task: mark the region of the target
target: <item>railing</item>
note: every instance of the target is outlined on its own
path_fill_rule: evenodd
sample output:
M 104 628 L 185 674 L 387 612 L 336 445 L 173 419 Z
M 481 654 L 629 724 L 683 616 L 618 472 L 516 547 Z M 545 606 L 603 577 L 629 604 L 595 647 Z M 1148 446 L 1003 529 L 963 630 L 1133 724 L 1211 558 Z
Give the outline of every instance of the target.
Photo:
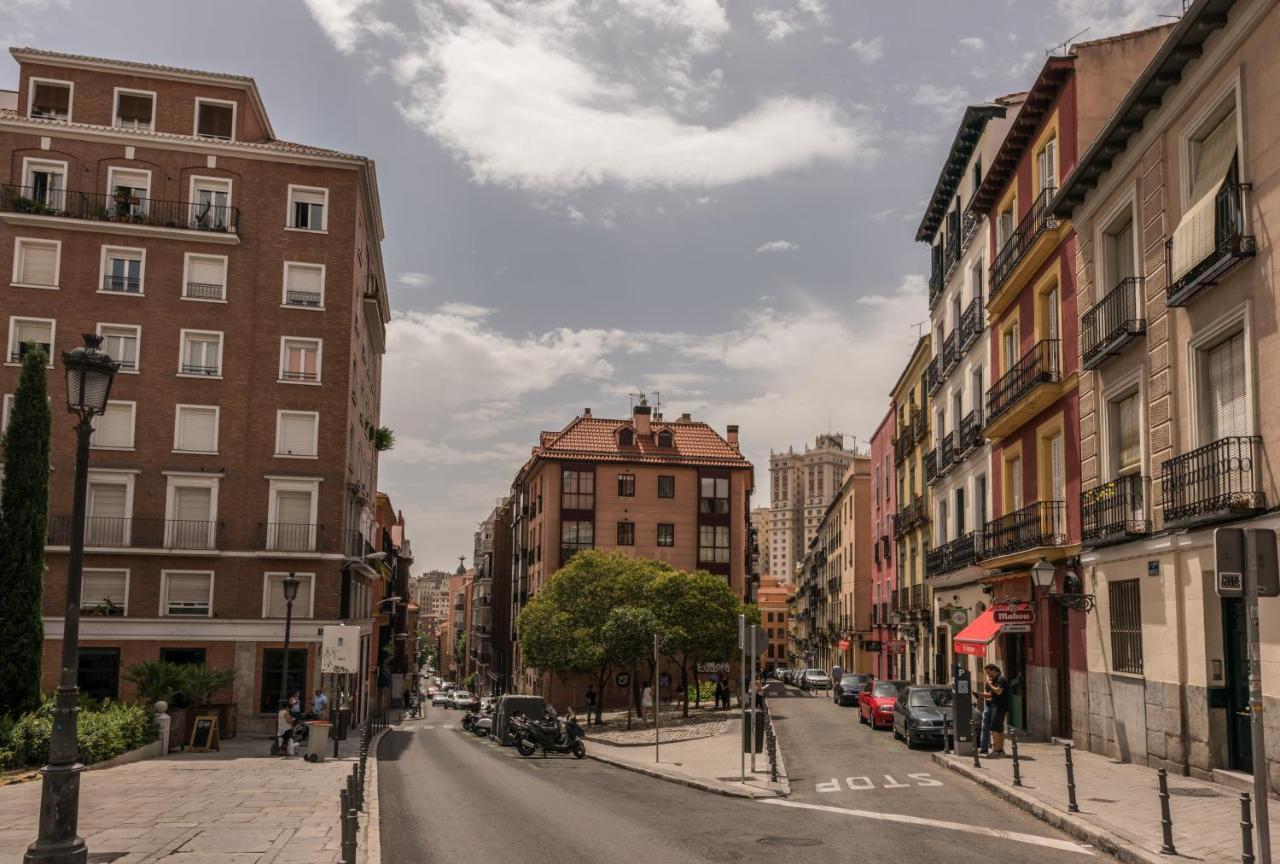
M 945 434 L 938 449 L 938 472 L 940 477 L 945 475 L 953 465 L 955 454 L 955 431 Z
M 261 530 L 260 534 L 261 548 L 269 551 L 308 552 L 318 551 L 322 545 L 323 526 L 313 523 L 291 523 L 274 522 L 270 523 L 260 523 Z
M 294 290 L 286 290 L 285 295 L 285 305 L 313 308 L 319 308 L 322 304 L 322 294 L 318 292 Z
M 1143 277 L 1129 277 L 1124 279 L 1100 301 L 1085 312 L 1081 320 L 1082 365 L 1088 369 L 1096 368 L 1107 358 L 1117 354 L 1138 335 L 1146 331 L 1146 324 L 1140 299 L 1143 282 Z
M 910 593 L 909 600 L 910 608 L 918 610 L 925 606 L 925 586 L 921 584 L 910 586 Z
M 979 221 L 979 216 L 971 208 L 967 208 L 962 217 L 961 234 L 961 246 L 962 250 L 967 249 L 975 234 Z
M 949 230 L 944 239 L 944 259 L 943 266 L 944 280 L 948 277 L 960 257 L 961 247 L 959 230 L 953 231 Z M 952 220 L 948 219 L 948 227 Z
M 986 422 L 988 426 L 1011 408 L 1039 385 L 1045 383 L 1057 383 L 1060 379 L 1059 350 L 1060 344 L 1059 340 L 1042 340 L 1031 347 L 1008 372 L 1001 377 L 986 394 Z
M 1149 534 L 1151 529 L 1147 508 L 1148 478 L 1136 474 L 1123 477 L 1084 491 L 1081 495 L 1081 536 L 1084 543 L 1097 545 Z
M 117 293 L 140 294 L 142 290 L 142 283 L 139 277 L 124 276 L 107 274 L 103 278 L 102 291 L 110 293 Z
M 239 233 L 239 208 L 197 202 L 164 200 L 144 197 L 9 185 L 2 185 L 0 189 L 0 211 L 96 221 L 223 233 Z
M 989 559 L 1035 548 L 1066 545 L 1066 509 L 1064 501 L 1042 501 L 1036 502 L 986 523 L 983 531 L 982 558 Z
M 924 412 L 917 409 L 913 409 L 911 415 L 911 422 L 912 444 L 917 443 L 925 439 L 928 434 L 928 421 L 927 416 Z
M 923 462 L 925 483 L 934 483 L 938 478 L 938 454 L 936 449 L 928 451 L 925 455 Z
M 916 496 L 911 503 L 900 509 L 895 520 L 895 536 L 901 537 L 917 526 L 928 524 L 928 514 L 925 505 L 925 499 L 921 496 Z
M 1056 187 L 1049 187 L 1042 190 L 1032 203 L 1029 210 L 998 252 L 991 267 L 991 284 L 993 293 L 999 289 L 1042 233 L 1058 226 L 1057 220 L 1048 204 L 1057 192 Z
M 959 538 L 926 551 L 926 576 L 937 576 L 976 564 L 978 557 L 978 550 L 977 546 L 978 532 L 971 532 Z
M 944 284 L 944 276 L 943 263 L 939 255 L 933 254 L 931 270 L 928 287 L 928 303 L 931 309 L 934 306 L 941 295 Z
M 220 284 L 196 282 L 187 282 L 184 296 L 191 299 L 214 300 L 220 300 L 224 299 L 225 286 Z
M 1218 440 L 1164 462 L 1161 485 L 1164 521 L 1166 526 L 1208 522 L 1256 511 L 1265 507 L 1265 497 L 1260 485 L 1258 469 L 1261 455 L 1261 436 L 1233 436 Z
M 1247 183 L 1227 182 L 1220 189 L 1215 200 L 1214 250 L 1175 281 L 1167 282 L 1167 306 L 1184 306 L 1203 289 L 1214 284 L 1244 260 L 1256 254 L 1256 237 L 1247 233 L 1248 194 L 1252 185 Z M 1166 239 L 1166 274 L 1172 275 L 1173 237 Z
M 181 373 L 191 375 L 216 376 L 221 372 L 220 367 L 201 365 L 183 362 L 180 367 Z
M 42 349 L 51 362 L 52 360 L 51 347 L 51 343 L 23 342 L 18 346 L 17 350 L 10 353 L 9 358 L 10 362 L 16 363 L 21 362 L 30 348 L 34 345 Z
M 313 372 L 286 370 L 282 370 L 280 374 L 280 379 L 286 381 L 293 381 L 314 382 L 319 380 L 319 372 Z
M 957 459 L 972 449 L 981 445 L 983 441 L 982 429 L 983 421 L 982 410 L 975 408 L 962 418 L 958 434 L 955 442 L 956 454 Z
M 925 378 L 926 388 L 929 396 L 935 395 L 941 388 L 944 381 L 944 375 L 942 366 L 943 361 L 942 353 L 937 353 L 929 363 L 925 371 Z
M 367 542 L 363 534 L 359 531 L 352 530 L 346 532 L 346 539 L 344 545 L 345 554 L 349 557 L 354 558 L 362 558 L 372 552 L 372 548 Z
M 979 340 L 983 331 L 983 322 L 982 301 L 981 297 L 975 297 L 966 308 L 962 314 L 959 326 L 959 352 L 961 356 L 967 353 L 972 346 Z
M 940 373 L 944 376 L 948 374 L 959 363 L 960 355 L 958 348 L 958 334 L 955 328 L 945 338 L 943 344 L 943 367 Z
M 909 601 L 910 595 L 908 587 L 900 587 L 893 590 L 893 609 L 896 611 L 904 611 L 909 608 Z
M 101 548 L 138 548 L 175 549 L 196 551 L 222 549 L 222 523 L 215 521 L 187 520 L 141 519 L 122 517 L 101 517 L 87 516 L 85 520 L 85 546 Z M 50 517 L 46 543 L 57 546 L 69 545 L 74 521 L 70 515 L 58 515 Z

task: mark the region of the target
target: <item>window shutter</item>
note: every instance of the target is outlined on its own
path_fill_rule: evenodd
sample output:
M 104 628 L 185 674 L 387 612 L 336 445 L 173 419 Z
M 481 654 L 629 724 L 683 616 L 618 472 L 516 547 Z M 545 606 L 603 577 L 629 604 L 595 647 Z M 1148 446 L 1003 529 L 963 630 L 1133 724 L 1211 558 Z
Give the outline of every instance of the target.
M 285 618 L 287 605 L 284 596 L 283 588 L 284 574 L 272 574 L 268 576 L 267 593 L 268 591 L 266 618 Z M 312 577 L 308 574 L 295 574 L 300 583 L 298 589 L 297 595 L 293 605 L 293 618 L 311 618 L 310 600 L 311 594 L 311 581 Z
M 190 261 L 188 277 L 190 282 L 215 285 L 223 285 L 225 280 L 225 262 L 220 259 L 193 257 Z
M 1023 500 L 1022 469 L 1022 464 L 1020 459 L 1015 459 L 1010 464 L 1012 491 L 1012 499 L 1014 509 L 1021 509 Z
M 1058 288 L 1054 287 L 1045 295 L 1048 339 L 1056 341 L 1060 338 L 1059 317 L 1059 308 L 1058 299 L 1059 295 Z
M 128 515 L 126 511 L 127 499 L 127 488 L 125 484 L 102 483 L 93 483 L 91 489 L 89 517 L 94 518 L 124 518 Z
M 1243 333 L 1237 333 L 1207 352 L 1206 360 L 1208 432 L 1209 441 L 1247 434 L 1247 407 L 1245 395 L 1244 340 Z
M 188 615 L 194 612 L 207 612 L 210 600 L 210 575 L 205 573 L 189 574 L 179 574 L 171 573 L 166 576 L 167 607 L 170 614 L 183 614 L 184 609 Z
M 118 447 L 125 448 L 133 446 L 133 427 L 134 413 L 132 404 L 113 402 L 109 402 L 105 412 L 96 419 L 91 443 L 98 447 Z
M 1060 433 L 1054 435 L 1050 441 L 1050 459 L 1052 494 L 1052 501 L 1065 501 L 1065 484 L 1063 454 L 1063 437 Z
M 125 606 L 126 573 L 122 571 L 102 571 L 84 570 L 83 577 L 81 603 L 82 607 L 95 607 L 101 605 L 111 605 L 121 607 Z
M 1139 419 L 1139 393 L 1134 393 L 1116 403 L 1117 447 L 1117 473 L 1127 473 L 1140 465 L 1141 457 Z
M 314 437 L 317 417 L 310 414 L 286 413 L 280 415 L 280 429 L 279 454 L 284 455 L 315 455 Z
M 277 493 L 276 522 L 281 524 L 304 525 L 311 523 L 311 493 L 295 491 L 281 491 Z
M 56 285 L 57 254 L 57 245 L 26 241 L 20 243 L 20 270 L 18 281 L 27 284 L 47 286 Z
M 1173 233 L 1172 261 L 1169 278 L 1175 282 L 1208 256 L 1215 248 L 1216 196 L 1226 178 L 1236 154 L 1236 133 L 1235 112 L 1232 111 L 1200 141 L 1193 144 L 1194 167 L 1188 197 L 1188 206 Z
M 300 265 L 290 265 L 288 269 L 288 290 L 317 293 L 322 291 L 321 273 L 320 268 L 316 267 Z
M 1047 189 L 1056 187 L 1057 168 L 1056 145 L 1056 138 L 1052 138 L 1047 143 L 1042 153 L 1041 178 L 1041 189 Z
M 212 408 L 203 408 L 183 407 L 178 409 L 180 413 L 178 423 L 178 439 L 175 449 L 186 451 L 207 452 L 217 452 L 217 411 Z
M 1113 246 L 1113 266 L 1111 274 L 1112 284 L 1104 287 L 1108 290 L 1117 286 L 1122 280 L 1135 276 L 1136 272 L 1134 258 L 1134 227 L 1132 221 L 1128 221 L 1112 238 Z
M 210 520 L 212 489 L 205 487 L 176 487 L 174 491 L 174 519 L 185 522 L 206 522 Z

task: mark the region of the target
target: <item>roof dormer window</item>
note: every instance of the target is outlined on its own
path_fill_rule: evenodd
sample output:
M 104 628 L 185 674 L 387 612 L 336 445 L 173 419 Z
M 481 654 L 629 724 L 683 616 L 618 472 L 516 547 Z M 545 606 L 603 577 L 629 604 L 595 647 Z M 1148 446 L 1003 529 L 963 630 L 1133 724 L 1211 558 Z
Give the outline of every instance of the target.
M 619 433 L 619 442 L 620 446 L 627 447 L 634 446 L 635 440 L 634 431 L 628 427 L 623 427 Z
M 155 93 L 149 91 L 129 90 L 117 88 L 115 94 L 114 126 L 118 128 L 147 131 L 154 131 L 154 121 Z
M 70 120 L 72 87 L 71 82 L 51 80 L 33 79 L 29 82 L 31 90 L 28 116 L 51 119 Z
M 658 446 L 662 448 L 669 448 L 673 446 L 673 435 L 671 431 L 665 429 L 658 432 Z
M 203 138 L 210 138 L 231 141 L 234 137 L 235 102 L 198 98 L 195 103 L 196 123 L 196 135 Z

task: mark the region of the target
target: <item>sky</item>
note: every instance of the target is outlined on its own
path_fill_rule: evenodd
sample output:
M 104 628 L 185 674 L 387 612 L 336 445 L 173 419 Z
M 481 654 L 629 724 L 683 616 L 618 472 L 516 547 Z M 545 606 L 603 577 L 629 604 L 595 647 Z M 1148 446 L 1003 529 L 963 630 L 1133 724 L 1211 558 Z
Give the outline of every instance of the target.
M 744 453 L 756 464 L 756 504 L 768 503 L 768 455 L 836 430 L 865 443 L 887 410 L 889 393 L 926 318 L 927 250 L 913 239 L 964 106 L 1027 88 L 1053 45 L 1145 27 L 1181 10 L 1181 0 L 255 0 L 0 0 L 0 29 L 10 44 L 252 75 L 281 138 L 363 154 L 376 160 L 386 233 L 383 249 L 393 310 L 384 362 L 382 420 L 396 432 L 396 446 L 382 456 L 380 485 L 406 517 L 417 569 L 448 568 L 472 549 L 472 531 L 508 488 L 542 429 L 560 429 L 588 406 L 596 416 L 627 416 L 633 393 L 646 392 L 668 417 L 688 412 L 720 429 L 739 423 Z M 0 88 L 16 88 L 16 64 L 0 64 Z

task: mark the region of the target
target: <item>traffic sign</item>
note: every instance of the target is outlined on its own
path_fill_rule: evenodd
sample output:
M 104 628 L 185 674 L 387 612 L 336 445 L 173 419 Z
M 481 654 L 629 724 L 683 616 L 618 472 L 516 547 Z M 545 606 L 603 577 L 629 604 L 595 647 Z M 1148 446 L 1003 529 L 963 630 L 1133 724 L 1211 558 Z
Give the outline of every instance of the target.
M 1277 561 L 1277 548 L 1276 531 L 1269 529 L 1217 528 L 1214 533 L 1216 565 L 1216 590 L 1220 597 L 1243 597 L 1245 593 L 1245 531 L 1252 531 L 1255 537 L 1258 597 L 1280 597 L 1280 568 Z

